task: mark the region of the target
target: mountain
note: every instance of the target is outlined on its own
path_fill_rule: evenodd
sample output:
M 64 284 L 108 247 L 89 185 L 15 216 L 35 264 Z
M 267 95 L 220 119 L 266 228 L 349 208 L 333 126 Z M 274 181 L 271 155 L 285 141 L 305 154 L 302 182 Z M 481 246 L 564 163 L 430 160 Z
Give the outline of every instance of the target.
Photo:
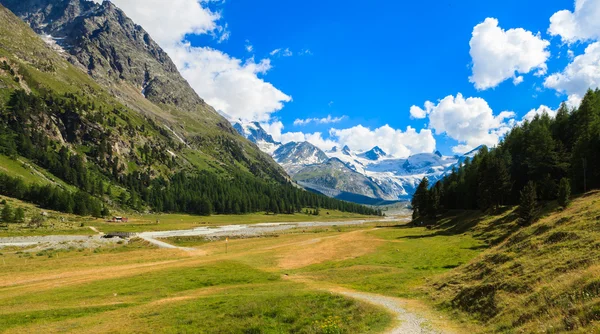
M 181 75 L 170 58 L 141 26 L 137 25 L 116 6 L 107 0 L 100 4 L 91 1 L 81 0 L 0 0 L 0 4 L 4 5 L 27 23 L 40 36 L 44 38 L 50 48 L 59 50 L 58 54 L 87 74 L 122 105 L 136 112 L 152 122 L 174 142 L 183 144 L 183 149 L 170 149 L 189 168 L 224 170 L 240 169 L 258 176 L 276 179 L 283 182 L 288 178 L 284 170 L 262 151 L 238 134 L 228 121 L 200 98 Z M 30 54 L 43 46 L 37 41 L 25 45 L 21 45 L 10 50 L 30 62 L 43 61 L 53 63 L 46 66 L 49 74 L 58 64 L 55 54 L 46 61 Z M 123 146 L 128 146 L 127 151 L 134 150 L 129 140 L 124 140 Z M 81 88 L 88 88 L 90 84 L 83 84 Z M 15 45 L 11 39 L 6 45 Z M 125 156 L 122 161 L 128 160 Z
M 0 194 L 31 202 L 44 208 L 81 215 L 107 216 L 110 210 L 129 211 L 177 212 L 207 215 L 213 213 L 237 214 L 255 212 L 293 213 L 310 206 L 376 215 L 375 210 L 302 190 L 295 186 L 281 166 L 249 140 L 240 135 L 229 122 L 201 99 L 180 75 L 168 56 L 141 27 L 136 25 L 120 10 L 109 2 L 100 4 L 78 0 L 0 0 Z M 271 136 L 254 133 L 254 140 L 272 141 Z M 32 174 L 18 172 L 13 165 L 26 166 Z M 9 5 L 27 24 L 1 4 Z
M 296 143 L 295 141 L 279 146 L 272 154 L 275 161 L 282 165 L 290 175 L 294 175 L 297 169 L 305 166 L 321 164 L 328 160 L 327 155 L 321 150 L 315 146 L 307 142 Z
M 245 123 L 237 122 L 232 125 L 236 131 L 254 143 L 264 152 L 271 154 L 282 144 L 275 141 L 270 134 L 269 134 L 262 128 L 258 122 Z
M 382 149 L 377 146 L 368 151 L 360 154 L 359 155 L 360 157 L 371 160 L 376 161 L 388 155 L 382 150 Z
M 300 185 L 316 190 L 332 197 L 338 198 L 341 194 L 346 193 L 357 194 L 368 198 L 394 200 L 387 196 L 379 186 L 368 177 L 353 170 L 347 167 L 345 163 L 336 158 L 331 158 L 323 163 L 308 166 L 299 170 L 293 177 Z
M 465 155 L 457 156 L 443 156 L 438 150 L 434 153 L 421 153 L 402 159 L 389 155 L 378 146 L 364 152 L 354 152 L 347 145 L 341 148 L 336 147 L 324 152 L 308 142 L 282 144 L 271 141 L 272 147 L 264 151 L 271 154 L 278 163 L 291 175 L 294 180 L 304 187 L 336 198 L 341 198 L 367 204 L 374 200 L 397 201 L 410 199 L 423 177 L 427 177 L 432 184 L 439 180 L 452 171 L 453 167 L 463 163 L 467 158 L 471 158 L 479 151 L 479 147 Z M 256 141 L 256 137 L 244 128 L 251 127 L 257 132 L 264 133 L 259 123 L 248 123 L 238 122 L 234 126 L 240 133 L 256 143 L 261 147 L 265 147 L 265 141 Z

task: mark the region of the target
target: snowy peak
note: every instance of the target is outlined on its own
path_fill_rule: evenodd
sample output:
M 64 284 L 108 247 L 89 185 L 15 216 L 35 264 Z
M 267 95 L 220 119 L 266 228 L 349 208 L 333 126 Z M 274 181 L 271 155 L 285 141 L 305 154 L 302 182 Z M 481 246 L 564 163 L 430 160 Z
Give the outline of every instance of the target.
M 369 160 L 376 161 L 383 157 L 387 156 L 387 155 L 382 149 L 377 146 L 376 146 L 370 150 L 359 155 L 360 156 Z
M 255 143 L 264 142 L 272 144 L 281 144 L 274 140 L 272 136 L 265 131 L 258 122 L 244 123 L 240 121 L 234 124 L 233 127 L 243 136 Z
M 352 153 L 350 149 L 346 144 L 344 147 L 343 147 L 341 152 L 346 155 L 352 155 Z
M 472 158 L 482 149 L 484 145 L 481 145 L 463 155 L 464 157 L 468 157 Z
M 327 155 L 321 150 L 315 146 L 307 142 L 295 143 L 297 142 L 292 142 L 282 145 L 273 152 L 273 158 L 279 163 L 283 165 L 293 164 L 294 165 L 303 165 L 303 166 L 323 163 L 328 159 Z

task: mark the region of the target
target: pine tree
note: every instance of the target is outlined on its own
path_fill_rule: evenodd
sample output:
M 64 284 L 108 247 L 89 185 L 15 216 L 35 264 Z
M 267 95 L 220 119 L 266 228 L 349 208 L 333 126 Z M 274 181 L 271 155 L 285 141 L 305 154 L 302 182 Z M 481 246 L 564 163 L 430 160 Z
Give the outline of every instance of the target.
M 13 219 L 13 222 L 18 223 L 23 223 L 25 219 L 25 213 L 23 208 L 20 207 L 15 210 L 15 211 Z
M 2 221 L 5 223 L 12 223 L 14 218 L 12 209 L 10 205 L 9 203 L 5 204 L 1 214 Z
M 570 202 L 571 188 L 569 179 L 565 178 L 562 178 L 559 184 L 558 195 L 558 203 L 564 208 L 566 208 Z
M 413 210 L 413 219 L 425 217 L 427 213 L 427 209 L 429 205 L 429 182 L 427 178 L 428 177 L 424 177 L 418 187 L 412 199 L 411 203 Z
M 520 193 L 520 204 L 517 212 L 519 217 L 520 225 L 525 226 L 532 224 L 536 220 L 537 216 L 537 196 L 535 183 L 530 180 Z

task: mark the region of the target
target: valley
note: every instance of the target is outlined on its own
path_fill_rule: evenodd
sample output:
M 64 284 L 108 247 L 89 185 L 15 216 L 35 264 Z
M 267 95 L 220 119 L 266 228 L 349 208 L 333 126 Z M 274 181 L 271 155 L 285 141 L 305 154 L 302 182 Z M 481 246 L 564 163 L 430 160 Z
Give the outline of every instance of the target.
M 574 11 L 560 10 L 550 18 L 550 28 L 536 32 L 502 25 L 492 16 L 474 26 L 474 17 L 487 10 L 515 23 L 532 14 L 523 3 L 481 4 L 472 16 L 463 3 L 437 6 L 389 1 L 373 4 L 343 2 L 343 10 L 328 7 L 336 2 L 292 2 L 72 0 L 0 0 L 0 333 L 292 333 L 305 334 L 600 333 L 600 35 L 587 13 L 600 13 L 600 0 L 576 0 Z M 452 42 L 472 27 L 468 66 L 444 63 L 462 58 L 463 48 L 432 49 L 440 38 Z M 494 89 L 511 78 L 514 87 Z M 454 20 L 440 29 L 441 17 Z M 553 10 L 557 3 L 543 3 L 544 9 Z M 371 5 L 379 15 L 364 15 Z M 414 29 L 426 20 L 429 29 Z M 413 43 L 420 52 L 405 52 Z M 569 62 L 562 72 L 554 67 Z

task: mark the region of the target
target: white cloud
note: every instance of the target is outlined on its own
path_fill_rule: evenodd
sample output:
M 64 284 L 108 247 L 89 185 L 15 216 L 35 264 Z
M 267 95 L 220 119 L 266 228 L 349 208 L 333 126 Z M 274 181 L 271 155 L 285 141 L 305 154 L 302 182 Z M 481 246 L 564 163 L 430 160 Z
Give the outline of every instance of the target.
M 539 108 L 530 110 L 524 117 L 523 115 L 523 121 L 527 120 L 528 121 L 532 121 L 537 115 L 541 115 L 545 113 L 549 115 L 552 118 L 556 117 L 557 111 L 558 110 L 554 110 L 547 106 L 543 105 L 542 104 Z
M 365 151 L 377 146 L 381 147 L 386 152 L 399 157 L 406 157 L 416 153 L 429 152 L 433 152 L 436 146 L 436 142 L 430 129 L 423 129 L 419 132 L 410 126 L 404 131 L 386 125 L 375 129 L 371 129 L 360 125 L 345 129 L 330 129 L 328 138 L 324 138 L 321 132 L 310 133 L 296 132 L 283 132 L 284 125 L 279 121 L 275 121 L 270 123 L 261 123 L 261 125 L 275 140 L 283 143 L 307 141 L 323 150 L 329 150 L 335 146 L 340 146 L 348 145 L 352 150 Z
M 325 124 L 338 123 L 347 118 L 345 115 L 340 117 L 333 117 L 330 115 L 326 116 L 328 117 L 322 118 L 314 118 L 300 119 L 296 119 L 293 124 L 296 126 L 302 126 L 307 125 L 311 123 L 321 124 Z
M 357 126 L 346 129 L 331 129 L 330 134 L 340 146 L 347 145 L 354 150 L 365 151 L 377 146 L 381 147 L 386 152 L 399 157 L 407 157 L 413 154 L 427 152 L 433 152 L 436 146 L 436 142 L 430 129 L 423 129 L 418 133 L 415 128 L 408 126 L 405 131 L 393 128 L 387 125 L 374 129 L 368 128 L 358 124 Z
M 243 62 L 220 51 L 204 47 L 192 47 L 188 42 L 171 50 L 170 54 L 183 75 L 195 89 L 198 94 L 205 99 L 207 103 L 217 109 L 222 111 L 236 119 L 267 121 L 273 113 L 283 108 L 283 103 L 291 101 L 291 97 L 280 91 L 271 84 L 262 79 L 257 75 L 266 73 L 271 67 L 269 59 L 264 59 L 257 63 L 253 58 Z
M 292 98 L 261 78 L 271 69 L 270 60 L 264 59 L 257 62 L 254 58 L 243 60 L 232 57 L 220 51 L 206 47 L 194 47 L 184 40 L 187 34 L 210 34 L 221 43 L 229 37 L 228 25 L 220 23 L 221 15 L 207 8 L 206 4 L 215 0 L 173 0 L 169 1 L 159 0 L 147 0 L 142 3 L 130 0 L 111 0 L 137 23 L 144 27 L 157 42 L 171 57 L 183 76 L 203 99 L 212 106 L 234 118 L 262 121 L 269 119 L 271 114 L 282 109 L 285 102 L 290 102 Z
M 580 105 L 582 101 L 582 98 L 576 95 L 571 95 L 567 98 L 569 99 L 566 101 L 567 106 L 572 109 L 575 108 L 579 108 Z
M 153 39 L 163 47 L 168 46 L 183 39 L 186 34 L 201 34 L 221 32 L 227 30 L 218 23 L 222 16 L 201 5 L 207 1 L 200 2 L 196 0 L 172 0 L 168 1 L 160 0 L 145 0 L 142 5 L 138 1 L 126 0 L 110 0 L 116 5 L 138 24 L 142 25 L 151 35 Z M 93 0 L 99 4 L 102 0 Z
M 524 79 L 515 73 L 526 74 L 533 70 L 537 70 L 535 74 L 539 76 L 545 74 L 547 70 L 546 62 L 551 54 L 547 49 L 550 43 L 540 37 L 539 32 L 536 36 L 531 32 L 520 28 L 505 30 L 498 26 L 498 20 L 494 18 L 488 18 L 483 22 L 474 27 L 470 44 L 470 53 L 473 64 L 473 72 L 469 80 L 479 91 L 495 87 L 507 79 L 512 78 L 515 84 L 521 83 Z
M 245 48 L 247 52 L 253 52 L 254 48 L 252 44 L 251 44 L 249 40 L 246 40 Z
M 560 93 L 568 95 L 569 106 L 578 106 L 583 96 L 589 88 L 595 89 L 600 86 L 600 42 L 596 42 L 587 46 L 583 55 L 576 56 L 573 60 L 562 72 L 552 74 L 545 79 L 544 86 L 549 88 L 553 88 Z
M 270 55 L 273 56 L 278 56 L 289 57 L 293 56 L 293 52 L 288 48 L 282 49 L 284 48 L 279 48 L 270 52 Z
M 524 81 L 524 77 L 522 76 L 516 76 L 518 77 L 514 77 L 513 82 L 513 83 L 515 86 L 518 85 Z
M 600 1 L 596 0 L 575 0 L 575 11 L 563 10 L 555 13 L 550 19 L 550 26 L 547 32 L 554 36 L 561 36 L 562 41 L 570 44 L 579 41 L 596 40 L 600 39 L 600 9 Z
M 411 107 L 411 116 L 421 118 L 429 117 L 429 127 L 434 130 L 438 134 L 446 134 L 460 143 L 452 149 L 456 153 L 464 153 L 482 144 L 493 146 L 497 144 L 500 138 L 514 126 L 514 112 L 504 111 L 495 117 L 492 110 L 484 99 L 470 97 L 466 99 L 459 92 L 456 97 L 450 95 L 441 100 L 437 104 L 427 101 L 424 109 L 416 106 Z
M 302 49 L 298 54 L 302 56 L 302 55 L 306 55 L 310 56 L 314 54 L 313 53 L 310 49 Z

